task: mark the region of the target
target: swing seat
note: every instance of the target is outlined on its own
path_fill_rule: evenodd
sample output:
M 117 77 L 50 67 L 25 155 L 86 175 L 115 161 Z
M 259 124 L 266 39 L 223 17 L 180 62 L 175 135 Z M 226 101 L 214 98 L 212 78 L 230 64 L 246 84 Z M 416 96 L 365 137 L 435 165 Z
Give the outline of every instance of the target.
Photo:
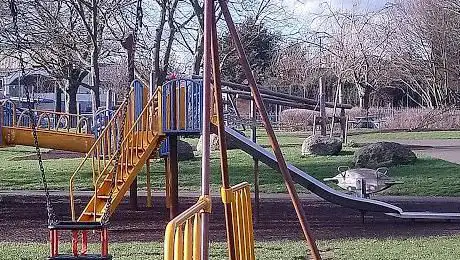
M 108 225 L 107 223 L 93 222 L 83 222 L 61 221 L 60 222 L 54 223 L 48 226 L 50 237 L 50 255 L 49 260 L 111 260 L 112 256 L 108 254 L 108 233 L 107 229 Z M 72 234 L 72 254 L 59 254 L 59 235 L 60 231 L 70 231 Z M 100 254 L 87 254 L 88 234 L 91 231 L 100 231 L 101 250 Z M 81 248 L 79 252 L 78 248 L 78 244 L 80 233 L 81 235 Z

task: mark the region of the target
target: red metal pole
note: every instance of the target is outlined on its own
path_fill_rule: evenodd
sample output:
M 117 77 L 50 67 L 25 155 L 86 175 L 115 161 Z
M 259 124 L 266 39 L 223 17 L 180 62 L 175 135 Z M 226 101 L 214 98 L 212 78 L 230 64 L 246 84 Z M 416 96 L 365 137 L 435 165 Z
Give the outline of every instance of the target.
M 101 231 L 101 255 L 102 257 L 106 257 L 108 254 L 108 235 L 107 228 L 103 228 Z
M 320 254 L 308 224 L 305 213 L 302 207 L 291 176 L 288 170 L 287 166 L 270 122 L 261 96 L 252 73 L 245 53 L 232 18 L 225 0 L 219 0 L 220 6 L 231 36 L 233 38 L 240 61 L 240 63 L 247 79 L 256 104 L 267 132 L 274 154 L 278 162 L 279 167 L 282 174 L 288 191 L 300 222 L 303 232 L 309 246 L 313 259 L 320 260 L 321 258 Z
M 86 231 L 82 231 L 82 242 L 81 255 L 86 255 L 87 253 L 88 234 L 88 231 L 84 230 Z
M 53 257 L 57 255 L 55 252 L 55 230 L 50 230 L 49 232 L 50 248 L 50 257 Z
M 59 232 L 58 230 L 54 230 L 54 242 L 53 240 L 54 246 L 54 254 L 55 256 L 59 254 Z
M 72 252 L 74 256 L 78 256 L 78 231 L 73 230 L 72 233 Z
M 224 115 L 222 97 L 222 89 L 220 67 L 216 21 L 215 15 L 213 12 L 212 19 L 211 47 L 213 71 L 214 95 L 214 99 L 217 105 L 218 131 L 220 150 L 220 157 L 221 171 L 222 185 L 224 189 L 229 189 L 230 185 L 228 167 L 228 159 L 227 152 L 226 135 L 224 123 Z M 236 259 L 235 245 L 233 229 L 232 214 L 232 209 L 231 204 L 227 202 L 224 204 L 227 235 L 227 239 L 229 258 L 232 260 Z M 214 10 L 214 0 L 212 9 Z

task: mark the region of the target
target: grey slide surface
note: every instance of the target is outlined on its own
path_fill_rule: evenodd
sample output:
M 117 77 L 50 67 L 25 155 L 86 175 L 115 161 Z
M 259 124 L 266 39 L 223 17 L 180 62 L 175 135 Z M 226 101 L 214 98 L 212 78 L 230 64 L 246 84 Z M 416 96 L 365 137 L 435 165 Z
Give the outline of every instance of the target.
M 296 167 L 290 164 L 287 165 L 287 166 L 294 181 L 320 197 L 332 203 L 362 211 L 376 212 L 401 214 L 403 212 L 401 208 L 381 201 L 355 197 L 333 189 L 322 182 L 318 180 Z M 243 136 L 233 129 L 226 127 L 227 137 L 230 142 L 242 150 L 251 155 L 275 170 L 279 171 L 279 166 L 274 154 Z
M 460 213 L 441 213 L 424 211 L 420 212 L 405 212 L 400 208 L 394 205 L 384 202 L 376 200 L 355 197 L 336 190 L 311 176 L 307 173 L 290 164 L 287 164 L 290 173 L 294 181 L 325 200 L 335 204 L 365 212 L 381 212 L 393 217 L 409 219 L 453 220 L 460 220 Z M 279 171 L 278 162 L 274 154 L 232 129 L 226 126 L 227 140 L 245 152 L 251 155 L 275 170 Z

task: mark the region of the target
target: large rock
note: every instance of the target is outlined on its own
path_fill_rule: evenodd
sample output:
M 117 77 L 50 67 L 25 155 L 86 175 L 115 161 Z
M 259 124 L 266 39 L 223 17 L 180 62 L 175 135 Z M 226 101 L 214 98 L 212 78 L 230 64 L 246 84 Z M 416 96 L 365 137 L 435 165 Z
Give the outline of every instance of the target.
M 219 138 L 217 134 L 211 134 L 210 137 L 210 147 L 211 151 L 215 151 L 219 150 Z M 227 150 L 239 149 L 236 147 L 232 141 L 231 143 L 227 137 Z M 197 152 L 201 152 L 202 148 L 202 136 L 200 136 L 200 138 L 196 147 Z M 235 131 L 239 132 L 239 133 L 244 136 L 246 135 L 242 132 L 238 130 Z
M 354 157 L 354 163 L 356 167 L 371 168 L 386 167 L 398 165 L 405 164 L 413 163 L 417 158 L 414 152 L 413 152 L 407 147 L 398 143 L 392 142 L 377 142 L 363 147 L 355 152 Z
M 312 135 L 304 140 L 302 147 L 302 155 L 335 155 L 339 154 L 342 149 L 342 142 L 340 139 L 332 137 L 317 135 Z
M 194 159 L 195 156 L 194 155 L 193 147 L 188 143 L 184 141 L 180 140 L 178 140 L 177 146 L 178 160 L 181 161 L 190 160 Z

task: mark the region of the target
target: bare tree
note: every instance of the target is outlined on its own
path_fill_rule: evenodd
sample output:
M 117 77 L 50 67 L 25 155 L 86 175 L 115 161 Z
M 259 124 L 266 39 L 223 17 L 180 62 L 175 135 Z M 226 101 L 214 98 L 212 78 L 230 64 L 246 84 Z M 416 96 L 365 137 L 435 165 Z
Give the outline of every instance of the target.
M 412 100 L 423 106 L 436 107 L 452 102 L 449 98 L 452 91 L 458 91 L 459 63 L 459 51 L 457 47 L 460 39 L 457 26 L 460 21 L 460 16 L 455 11 L 456 4 L 452 1 L 412 0 L 397 3 L 393 9 L 393 19 L 398 23 L 397 34 L 392 44 L 394 48 L 393 63 L 395 80 L 401 83 L 402 87 L 408 91 L 407 95 Z

